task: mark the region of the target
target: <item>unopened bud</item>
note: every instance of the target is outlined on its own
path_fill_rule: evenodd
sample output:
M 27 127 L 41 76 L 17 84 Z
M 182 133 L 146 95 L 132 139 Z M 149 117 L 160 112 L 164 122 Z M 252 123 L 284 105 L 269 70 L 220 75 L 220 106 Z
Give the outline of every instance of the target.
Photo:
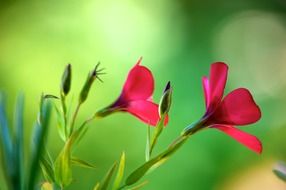
M 159 113 L 161 118 L 163 115 L 168 113 L 170 109 L 172 100 L 172 89 L 169 81 L 166 86 L 160 101 L 159 106 Z
M 88 95 L 88 94 L 93 83 L 96 78 L 97 78 L 101 81 L 102 80 L 98 78 L 98 75 L 102 73 L 98 73 L 101 71 L 97 69 L 99 68 L 98 67 L 100 63 L 98 63 L 92 72 L 89 73 L 86 81 L 81 91 L 79 99 L 80 103 L 82 103 L 87 99 Z
M 64 96 L 65 96 L 69 93 L 71 85 L 71 64 L 68 64 L 66 67 L 64 72 L 62 76 L 61 91 Z

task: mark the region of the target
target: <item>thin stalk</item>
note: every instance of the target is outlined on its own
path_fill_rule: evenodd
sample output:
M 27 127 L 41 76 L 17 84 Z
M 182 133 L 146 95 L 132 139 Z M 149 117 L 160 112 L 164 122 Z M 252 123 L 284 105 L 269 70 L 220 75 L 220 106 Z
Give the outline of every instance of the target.
M 73 115 L 72 120 L 70 127 L 70 134 L 69 135 L 71 136 L 73 132 L 76 118 L 79 112 L 81 105 L 80 101 L 77 105 L 76 109 Z
M 68 135 L 67 120 L 67 110 L 65 100 L 65 96 L 61 94 L 61 103 L 63 112 L 64 120 L 65 135 L 65 137 L 66 139 Z
M 89 123 L 96 118 L 100 118 L 96 116 L 98 115 L 94 114 L 93 116 L 87 119 L 83 122 L 79 128 L 81 128 L 88 124 Z

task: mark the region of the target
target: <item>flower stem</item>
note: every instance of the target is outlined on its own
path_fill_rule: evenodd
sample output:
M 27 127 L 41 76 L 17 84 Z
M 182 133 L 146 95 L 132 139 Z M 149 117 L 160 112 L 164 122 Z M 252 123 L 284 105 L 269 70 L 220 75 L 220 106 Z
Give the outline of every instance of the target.
M 74 129 L 75 121 L 81 106 L 81 103 L 78 103 L 75 111 L 73 115 L 72 120 L 70 127 L 70 134 L 68 135 L 72 135 Z
M 203 129 L 203 125 L 204 121 L 202 118 L 201 120 L 197 120 L 199 121 L 193 123 L 189 125 L 182 131 L 181 135 L 189 136 L 193 134 L 202 129 Z
M 65 133 L 65 137 L 66 139 L 68 135 L 67 122 L 67 110 L 65 101 L 65 97 L 62 93 L 61 95 L 61 103 L 63 112 L 64 120 L 64 125 Z

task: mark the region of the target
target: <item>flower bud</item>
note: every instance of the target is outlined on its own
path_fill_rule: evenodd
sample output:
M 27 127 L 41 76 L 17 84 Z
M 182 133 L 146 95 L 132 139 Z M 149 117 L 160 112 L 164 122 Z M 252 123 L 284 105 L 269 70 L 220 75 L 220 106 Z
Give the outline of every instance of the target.
M 71 85 L 71 64 L 68 64 L 66 67 L 64 72 L 62 76 L 61 91 L 61 93 L 65 96 L 69 93 Z
M 100 63 L 98 63 L 92 72 L 89 73 L 86 81 L 80 93 L 79 102 L 82 103 L 87 99 L 88 95 L 88 94 L 93 83 L 96 78 L 98 78 L 100 80 L 98 77 L 99 73 L 100 75 L 101 73 L 100 74 L 98 69 L 97 71 L 99 64 Z
M 161 118 L 163 115 L 168 113 L 170 109 L 172 100 L 172 89 L 170 83 L 170 81 L 169 81 L 166 86 L 160 101 L 159 106 L 159 113 Z

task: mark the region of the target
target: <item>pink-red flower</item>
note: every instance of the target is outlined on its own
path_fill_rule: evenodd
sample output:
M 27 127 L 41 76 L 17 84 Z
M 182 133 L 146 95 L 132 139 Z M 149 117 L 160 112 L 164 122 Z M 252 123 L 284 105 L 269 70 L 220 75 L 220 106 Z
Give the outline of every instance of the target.
M 142 59 L 140 58 L 133 68 L 129 72 L 120 95 L 114 103 L 100 111 L 97 115 L 100 116 L 104 116 L 114 112 L 120 111 L 123 112 L 128 112 L 147 124 L 154 126 L 156 125 L 160 118 L 158 110 L 158 105 L 152 101 L 152 97 L 154 89 L 154 79 L 152 74 L 150 70 L 146 67 L 140 65 Z M 168 117 L 165 121 L 165 124 L 167 124 Z
M 227 80 L 228 68 L 227 64 L 220 62 L 218 62 L 211 65 L 210 74 L 209 78 L 205 77 L 202 78 L 205 100 L 206 107 L 206 111 L 203 117 L 200 122 L 201 127 L 208 127 L 217 129 L 225 133 L 233 138 L 250 149 L 260 154 L 262 150 L 262 145 L 258 138 L 252 135 L 247 133 L 240 130 L 234 126 L 241 126 L 251 124 L 257 122 L 261 117 L 261 113 L 260 109 L 256 104 L 251 94 L 247 89 L 243 88 L 239 88 L 234 90 L 227 95 L 223 98 L 224 89 Z

